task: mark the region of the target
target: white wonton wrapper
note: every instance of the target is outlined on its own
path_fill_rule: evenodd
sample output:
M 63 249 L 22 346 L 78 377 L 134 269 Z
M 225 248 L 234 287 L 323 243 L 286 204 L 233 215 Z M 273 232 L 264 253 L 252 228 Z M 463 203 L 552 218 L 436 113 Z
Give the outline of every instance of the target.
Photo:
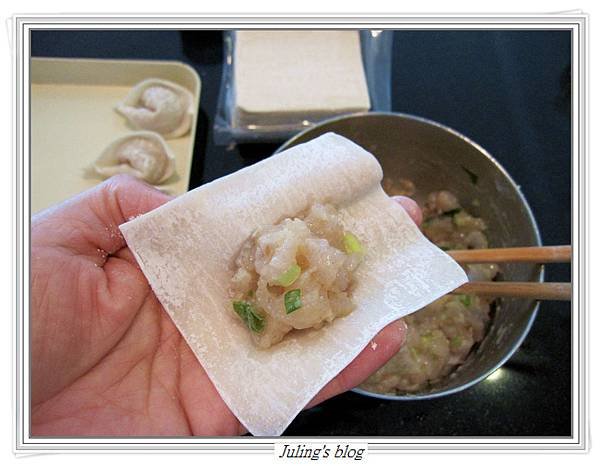
M 339 114 L 365 111 L 370 108 L 370 99 L 363 65 L 359 31 L 294 30 L 281 31 L 271 30 L 243 30 L 235 32 L 234 65 L 234 85 L 235 105 L 233 113 L 233 122 L 235 127 L 295 124 L 305 120 L 312 121 Z
M 381 188 L 382 170 L 375 158 L 356 144 L 336 134 L 329 133 L 305 144 L 299 145 L 256 164 L 196 189 L 157 209 L 120 226 L 125 238 L 155 293 L 182 333 L 227 405 L 250 432 L 256 435 L 279 435 L 321 388 L 350 363 L 385 325 L 421 308 L 467 281 L 461 267 L 424 237 L 402 207 L 388 197 Z M 354 298 L 357 308 L 349 315 L 319 329 L 288 333 L 282 342 L 266 350 L 255 348 L 245 326 L 232 310 L 228 288 L 233 272 L 233 262 L 243 242 L 260 226 L 274 224 L 285 218 L 297 215 L 315 202 L 329 202 L 339 206 L 344 226 L 357 236 L 365 246 L 366 256 L 357 273 Z
M 106 178 L 119 174 L 129 174 L 152 184 L 162 183 L 172 176 L 175 170 L 175 157 L 165 140 L 157 133 L 149 131 L 137 131 L 118 138 L 107 146 L 93 164 L 94 171 L 99 175 Z
M 194 112 L 194 101 L 192 93 L 180 85 L 166 80 L 151 78 L 143 81 L 134 86 L 122 102 L 117 105 L 115 110 L 126 118 L 135 129 L 155 131 L 167 139 L 180 137 L 186 134 L 190 129 Z

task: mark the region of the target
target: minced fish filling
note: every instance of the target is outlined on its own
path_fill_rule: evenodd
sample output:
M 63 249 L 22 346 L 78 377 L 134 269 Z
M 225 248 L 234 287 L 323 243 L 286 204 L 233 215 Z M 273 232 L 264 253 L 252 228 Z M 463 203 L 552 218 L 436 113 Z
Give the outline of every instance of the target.
M 365 253 L 363 245 L 357 237 L 343 228 L 338 212 L 335 207 L 325 204 L 314 204 L 305 215 L 298 218 L 287 218 L 277 224 L 258 229 L 243 245 L 235 262 L 235 271 L 231 282 L 232 310 L 248 328 L 254 342 L 259 348 L 267 348 L 281 341 L 291 330 L 299 329 L 319 328 L 336 318 L 348 315 L 354 308 L 352 293 L 354 285 L 354 273 L 362 261 Z
M 360 386 L 367 391 L 388 394 L 399 394 L 420 391 L 427 388 L 447 375 L 464 362 L 474 346 L 484 338 L 489 323 L 492 300 L 472 295 L 457 295 L 449 294 L 403 319 L 408 328 L 407 339 L 400 351 L 387 363 Z M 424 220 L 422 226 L 423 233 L 433 242 L 444 250 L 487 248 L 486 223 L 480 218 L 473 216 L 462 207 L 455 195 L 446 190 L 430 193 L 423 207 Z M 474 264 L 465 267 L 470 280 L 493 280 L 498 272 L 497 264 Z M 399 194 L 392 191 L 388 194 Z

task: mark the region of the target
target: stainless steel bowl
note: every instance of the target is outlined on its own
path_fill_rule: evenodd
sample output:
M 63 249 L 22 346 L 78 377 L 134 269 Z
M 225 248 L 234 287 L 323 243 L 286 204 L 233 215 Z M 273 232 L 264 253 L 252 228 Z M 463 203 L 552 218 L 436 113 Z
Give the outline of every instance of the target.
M 485 220 L 488 226 L 490 247 L 529 246 L 541 244 L 538 228 L 529 206 L 520 189 L 500 164 L 479 145 L 452 129 L 430 120 L 400 113 L 363 113 L 334 118 L 323 122 L 296 135 L 281 146 L 277 152 L 307 141 L 327 132 L 335 132 L 352 140 L 376 156 L 383 168 L 384 176 L 394 179 L 406 178 L 412 180 L 417 188 L 416 199 L 434 190 L 447 189 L 458 195 L 462 205 Z M 489 330 L 483 341 L 474 349 L 465 363 L 447 377 L 425 391 L 403 395 L 385 395 L 358 389 L 353 390 L 363 395 L 390 400 L 430 399 L 455 393 L 471 386 L 484 379 L 506 362 L 522 343 L 534 321 L 539 306 L 535 301 L 520 299 L 504 299 L 499 301 Z M 543 267 L 529 264 L 504 264 L 502 268 L 502 279 L 509 281 L 543 281 Z

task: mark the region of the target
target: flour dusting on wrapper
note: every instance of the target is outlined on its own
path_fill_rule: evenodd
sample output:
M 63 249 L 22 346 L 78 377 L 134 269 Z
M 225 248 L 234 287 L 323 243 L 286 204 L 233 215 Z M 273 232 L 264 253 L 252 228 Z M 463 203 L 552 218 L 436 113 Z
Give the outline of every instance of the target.
M 461 267 L 423 236 L 405 211 L 381 189 L 382 169 L 371 154 L 347 139 L 331 132 L 306 143 L 294 147 L 235 173 L 198 188 L 160 207 L 121 226 L 125 238 L 156 295 L 183 335 L 227 405 L 252 434 L 268 436 L 279 435 L 321 388 L 349 364 L 385 325 L 421 308 L 467 281 Z M 253 344 L 248 328 L 231 310 L 230 284 L 234 271 L 234 262 L 242 246 L 257 229 L 297 215 L 316 203 L 336 205 L 343 227 L 358 237 L 366 253 L 355 275 L 356 284 L 352 294 L 355 308 L 350 314 L 334 320 L 322 328 L 290 332 L 281 342 L 264 350 Z

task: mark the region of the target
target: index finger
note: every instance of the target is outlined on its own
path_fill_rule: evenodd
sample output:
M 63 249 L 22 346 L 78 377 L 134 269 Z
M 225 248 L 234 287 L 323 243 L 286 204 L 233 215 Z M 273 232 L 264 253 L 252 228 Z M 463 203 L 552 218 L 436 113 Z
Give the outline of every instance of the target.
M 408 197 L 404 196 L 392 196 L 392 199 L 398 203 L 404 208 L 416 225 L 420 227 L 422 220 L 422 212 L 416 201 Z

